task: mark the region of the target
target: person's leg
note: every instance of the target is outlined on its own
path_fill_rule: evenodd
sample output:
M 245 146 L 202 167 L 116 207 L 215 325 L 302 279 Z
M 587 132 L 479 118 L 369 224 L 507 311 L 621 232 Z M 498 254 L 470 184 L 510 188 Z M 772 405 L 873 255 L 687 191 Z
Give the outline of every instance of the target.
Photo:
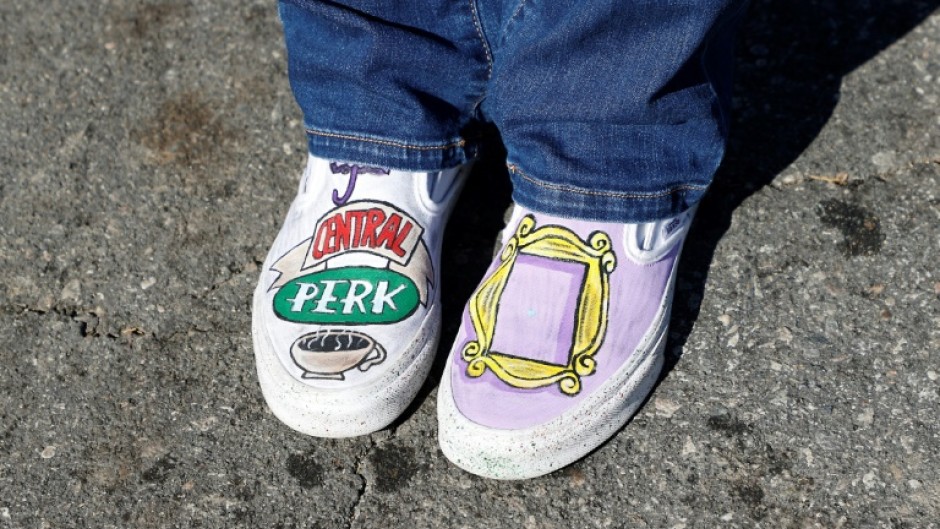
M 303 114 L 311 154 L 325 159 L 354 160 L 369 165 L 416 171 L 452 167 L 476 157 L 479 146 L 472 117 L 490 74 L 490 62 L 478 32 L 470 4 L 445 0 L 334 0 L 280 0 L 280 12 L 286 40 L 290 84 Z
M 521 2 L 510 20 L 486 35 L 495 42 L 493 82 L 483 110 L 498 125 L 507 148 L 516 202 L 534 210 L 574 218 L 621 222 L 651 221 L 675 215 L 697 202 L 708 187 L 723 156 L 730 99 L 734 28 L 745 7 L 746 0 L 592 0 L 584 2 Z
M 455 464 L 483 476 L 510 479 L 532 477 L 555 470 L 590 452 L 624 425 L 652 389 L 662 366 L 678 258 L 699 198 L 710 183 L 724 151 L 733 22 L 745 4 L 737 0 L 591 0 L 575 4 L 521 1 L 500 24 L 488 23 L 495 64 L 493 81 L 482 110 L 499 126 L 508 151 L 516 207 L 504 234 L 503 248 L 468 304 L 438 394 L 441 448 Z
M 291 86 L 303 112 L 310 153 L 298 193 L 263 266 L 253 305 L 253 337 L 260 387 L 271 410 L 288 425 L 310 435 L 337 437 L 367 434 L 386 426 L 401 413 L 422 385 L 436 351 L 441 321 L 439 264 L 444 223 L 478 144 L 473 135 L 474 113 L 491 69 L 470 4 L 445 0 L 284 0 L 279 4 L 285 31 Z

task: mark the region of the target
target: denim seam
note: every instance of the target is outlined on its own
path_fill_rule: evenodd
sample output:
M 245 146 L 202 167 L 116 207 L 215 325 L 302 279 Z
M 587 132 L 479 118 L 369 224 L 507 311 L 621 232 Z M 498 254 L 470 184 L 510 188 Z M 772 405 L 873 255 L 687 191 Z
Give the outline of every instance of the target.
M 487 81 L 491 78 L 493 70 L 493 63 L 494 63 L 489 44 L 485 36 L 479 16 L 476 4 L 476 0 L 469 0 L 472 18 L 476 31 L 480 40 L 487 60 Z
M 306 133 L 311 135 L 338 139 L 372 143 L 385 146 L 401 148 L 420 151 L 445 150 L 458 147 L 464 147 L 466 144 L 466 140 L 462 139 L 454 141 L 450 143 L 441 145 L 416 145 L 390 140 L 385 140 L 345 134 L 322 131 L 314 129 L 306 128 Z
M 640 199 L 655 199 L 674 194 L 683 191 L 705 191 L 709 186 L 687 184 L 679 185 L 662 192 L 656 193 L 627 193 L 596 191 L 567 185 L 555 184 L 540 181 L 524 173 L 514 164 L 507 164 L 507 168 L 512 172 L 517 174 L 528 182 L 537 186 L 557 191 L 561 191 L 575 193 L 584 195 L 617 198 Z
M 494 61 L 489 42 L 486 38 L 479 15 L 477 7 L 476 0 L 469 0 L 471 16 L 475 29 L 483 49 L 487 64 L 484 86 L 480 94 L 473 103 L 470 110 L 470 114 L 476 113 L 482 103 L 486 98 L 488 90 L 486 86 L 492 78 L 494 67 Z

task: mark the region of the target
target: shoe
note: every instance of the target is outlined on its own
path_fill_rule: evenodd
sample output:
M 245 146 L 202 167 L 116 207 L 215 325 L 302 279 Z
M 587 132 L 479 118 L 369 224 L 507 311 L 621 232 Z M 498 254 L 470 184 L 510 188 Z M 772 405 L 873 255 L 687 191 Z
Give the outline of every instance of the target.
M 544 475 L 580 459 L 616 433 L 628 421 L 648 395 L 661 372 L 678 258 L 695 209 L 689 210 L 673 218 L 645 224 L 617 224 L 571 220 L 530 211 L 517 205 L 503 236 L 503 248 L 468 303 L 438 391 L 439 440 L 443 453 L 457 466 L 485 478 L 522 479 Z
M 259 383 L 268 406 L 283 423 L 305 434 L 321 437 L 346 437 L 362 435 L 382 429 L 398 417 L 414 397 L 426 377 L 436 351 L 441 321 L 439 264 L 443 228 L 469 167 L 430 173 L 413 173 L 325 160 L 310 156 L 296 197 L 266 259 L 253 297 L 252 332 Z

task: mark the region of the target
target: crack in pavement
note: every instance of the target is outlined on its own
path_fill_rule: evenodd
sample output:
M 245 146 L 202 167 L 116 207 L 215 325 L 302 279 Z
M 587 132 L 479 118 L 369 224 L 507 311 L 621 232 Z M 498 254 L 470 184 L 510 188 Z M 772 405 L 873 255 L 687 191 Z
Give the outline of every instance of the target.
M 377 445 L 370 435 L 369 439 L 370 443 L 369 448 L 363 450 L 357 458 L 355 466 L 355 475 L 360 479 L 360 484 L 357 490 L 357 496 L 351 508 L 348 518 L 347 528 L 351 529 L 360 516 L 360 506 L 369 488 L 369 482 L 363 470 L 363 463 L 373 451 Z
M 380 448 L 397 438 L 399 427 L 394 426 L 384 430 L 369 435 L 369 446 L 359 454 L 356 460 L 355 469 L 356 476 L 361 480 L 361 484 L 357 490 L 357 496 L 351 508 L 347 528 L 352 529 L 354 525 L 361 515 L 360 506 L 367 495 L 372 489 L 370 481 L 363 467 L 365 462 Z M 376 441 L 375 435 L 384 431 L 389 434 Z
M 51 315 L 59 316 L 80 324 L 80 335 L 85 338 L 106 338 L 111 340 L 126 339 L 133 335 L 143 336 L 154 334 L 134 325 L 122 325 L 115 327 L 109 327 L 106 323 L 105 313 L 104 309 L 97 307 L 91 309 L 68 304 L 56 304 L 49 307 L 39 307 L 22 304 L 9 304 L 4 306 L 2 311 L 15 316 L 21 314 L 34 314 L 40 317 L 47 317 Z

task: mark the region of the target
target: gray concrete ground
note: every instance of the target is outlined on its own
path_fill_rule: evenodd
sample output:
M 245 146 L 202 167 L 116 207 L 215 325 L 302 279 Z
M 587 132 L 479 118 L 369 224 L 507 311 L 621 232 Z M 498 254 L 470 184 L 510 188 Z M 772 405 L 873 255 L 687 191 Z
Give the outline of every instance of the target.
M 412 410 L 389 430 L 354 440 L 304 438 L 283 426 L 266 410 L 256 383 L 249 334 L 249 297 L 262 260 L 282 218 L 304 161 L 304 138 L 286 80 L 284 51 L 273 1 L 76 1 L 0 2 L 0 415 L 0 528 L 135 527 L 559 527 L 860 527 L 923 528 L 940 526 L 940 0 L 756 0 L 740 37 L 735 124 L 729 157 L 703 207 L 682 263 L 666 371 L 654 395 L 621 433 L 586 459 L 552 475 L 522 483 L 476 479 L 448 464 L 436 447 L 435 398 L 440 362 Z M 484 270 L 509 200 L 504 170 L 496 157 L 481 164 L 448 231 L 445 344 L 453 336 L 460 307 Z

